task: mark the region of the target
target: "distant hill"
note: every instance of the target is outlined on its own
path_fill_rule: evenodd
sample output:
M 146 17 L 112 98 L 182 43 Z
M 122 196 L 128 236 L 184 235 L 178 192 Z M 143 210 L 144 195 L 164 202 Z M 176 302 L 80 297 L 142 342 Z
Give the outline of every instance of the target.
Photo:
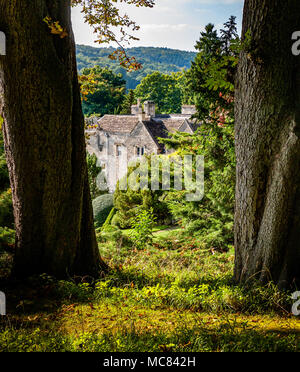
M 117 61 L 112 61 L 107 57 L 116 49 L 112 48 L 98 48 L 82 45 L 77 45 L 77 60 L 79 72 L 80 71 L 85 68 L 97 65 L 109 68 L 116 73 L 121 73 L 126 81 L 128 89 L 134 89 L 141 82 L 142 78 L 154 71 L 158 71 L 167 74 L 187 69 L 191 66 L 191 62 L 195 59 L 197 53 L 166 48 L 146 47 L 139 47 L 126 49 L 129 56 L 135 56 L 138 61 L 143 64 L 143 69 L 128 74 L 125 69 L 120 66 Z

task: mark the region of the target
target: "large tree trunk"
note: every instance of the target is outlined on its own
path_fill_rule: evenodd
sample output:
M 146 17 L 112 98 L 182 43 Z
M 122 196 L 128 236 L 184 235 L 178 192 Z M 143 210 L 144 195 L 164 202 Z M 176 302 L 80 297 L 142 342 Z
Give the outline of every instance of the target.
M 70 0 L 0 0 L 0 29 L 7 34 L 7 56 L 0 57 L 0 113 L 4 119 L 4 138 L 13 197 L 16 233 L 16 249 L 14 273 L 18 276 L 27 276 L 32 274 L 47 273 L 60 277 L 71 275 L 98 275 L 100 266 L 104 264 L 100 259 L 94 231 L 92 211 L 87 173 L 84 132 L 84 121 L 82 113 L 75 55 L 75 47 L 70 18 Z M 58 35 L 51 34 L 50 29 L 42 19 L 49 16 L 67 30 L 68 36 L 62 38 Z
M 300 57 L 293 56 L 291 49 L 292 44 L 291 35 L 300 28 L 300 0 L 246 0 L 244 5 L 243 38 L 249 29 L 251 33 L 251 46 L 242 52 L 238 71 L 236 93 L 236 144 L 237 166 L 236 210 L 235 219 L 235 244 L 236 250 L 235 275 L 236 281 L 243 282 L 255 277 L 263 282 L 273 281 L 283 287 L 288 287 L 300 279 L 300 100 Z

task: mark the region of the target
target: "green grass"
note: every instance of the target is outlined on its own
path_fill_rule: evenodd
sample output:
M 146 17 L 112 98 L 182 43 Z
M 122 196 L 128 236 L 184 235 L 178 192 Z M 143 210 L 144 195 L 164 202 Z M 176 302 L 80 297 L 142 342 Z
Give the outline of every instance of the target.
M 289 294 L 281 292 L 273 285 L 244 287 L 234 285 L 232 278 L 234 258 L 233 247 L 229 252 L 221 253 L 207 247 L 201 241 L 183 235 L 179 229 L 161 231 L 154 233 L 153 245 L 142 250 L 137 250 L 133 248 L 126 232 L 115 231 L 98 234 L 101 254 L 112 270 L 106 277 L 92 283 L 69 281 L 57 281 L 45 275 L 8 290 L 8 316 L 0 320 L 0 350 L 11 351 L 169 351 L 300 351 L 300 325 L 299 319 L 290 315 L 291 304 Z

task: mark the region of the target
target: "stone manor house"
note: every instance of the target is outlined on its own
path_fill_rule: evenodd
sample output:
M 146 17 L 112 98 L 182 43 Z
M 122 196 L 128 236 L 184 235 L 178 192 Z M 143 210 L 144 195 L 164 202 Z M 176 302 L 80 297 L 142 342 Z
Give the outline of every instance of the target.
M 96 155 L 105 175 L 107 186 L 110 192 L 114 192 L 118 180 L 125 176 L 128 164 L 140 158 L 144 155 L 157 155 L 170 153 L 170 150 L 166 151 L 165 146 L 159 142 L 159 138 L 167 138 L 169 134 L 178 131 L 192 134 L 197 129 L 198 125 L 191 118 L 196 111 L 195 106 L 183 105 L 181 114 L 159 115 L 155 113 L 155 102 L 144 102 L 144 111 L 139 100 L 137 105 L 131 106 L 131 115 L 106 115 L 101 118 L 95 118 L 93 122 L 95 129 L 88 131 L 88 136 L 87 149 L 89 153 Z

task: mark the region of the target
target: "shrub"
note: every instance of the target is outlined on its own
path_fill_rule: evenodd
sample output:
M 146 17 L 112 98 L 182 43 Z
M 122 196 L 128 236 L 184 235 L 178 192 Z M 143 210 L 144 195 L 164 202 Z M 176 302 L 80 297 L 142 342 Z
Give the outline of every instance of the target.
M 155 219 L 152 207 L 148 210 L 138 209 L 137 215 L 133 218 L 131 223 L 133 228 L 133 230 L 130 235 L 134 244 L 136 248 L 140 249 L 144 248 L 147 244 L 151 243 L 153 238 L 152 231 L 154 225 Z
M 114 208 L 112 208 L 109 214 L 102 227 L 102 230 L 104 230 L 110 226 L 112 225 L 112 221 L 114 216 L 116 212 L 116 209 Z
M 148 185 L 148 189 L 144 188 L 137 190 L 135 190 L 129 187 L 128 190 L 120 190 L 118 182 L 116 191 L 114 195 L 114 205 L 117 211 L 112 223 L 117 226 L 124 229 L 133 227 L 131 223 L 134 219 L 140 207 L 141 209 L 148 210 L 152 208 L 158 224 L 170 224 L 171 220 L 171 215 L 164 200 L 164 191 L 162 191 L 161 179 L 160 181 L 160 190 L 152 191 L 151 188 L 150 181 Z M 127 175 L 127 181 L 141 164 L 137 163 L 135 166 L 129 167 Z M 151 158 L 147 156 L 148 167 L 148 179 L 151 180 Z
M 14 244 L 15 232 L 15 231 L 5 227 L 4 228 L 0 226 L 0 249 L 6 246 L 12 245 Z
M 101 227 L 104 223 L 109 215 L 113 207 L 113 195 L 109 194 L 105 194 L 100 196 L 93 201 L 93 207 L 94 219 L 96 227 Z
M 115 213 L 111 221 L 111 226 L 118 227 L 120 227 L 122 224 L 120 220 L 120 217 L 118 213 Z
M 102 243 L 110 243 L 111 245 L 110 249 L 117 249 L 119 252 L 121 248 L 125 248 L 125 250 L 132 246 L 132 242 L 128 235 L 117 227 L 111 225 L 107 225 L 104 230 L 103 227 L 96 230 L 96 234 L 97 242 L 101 244 Z

